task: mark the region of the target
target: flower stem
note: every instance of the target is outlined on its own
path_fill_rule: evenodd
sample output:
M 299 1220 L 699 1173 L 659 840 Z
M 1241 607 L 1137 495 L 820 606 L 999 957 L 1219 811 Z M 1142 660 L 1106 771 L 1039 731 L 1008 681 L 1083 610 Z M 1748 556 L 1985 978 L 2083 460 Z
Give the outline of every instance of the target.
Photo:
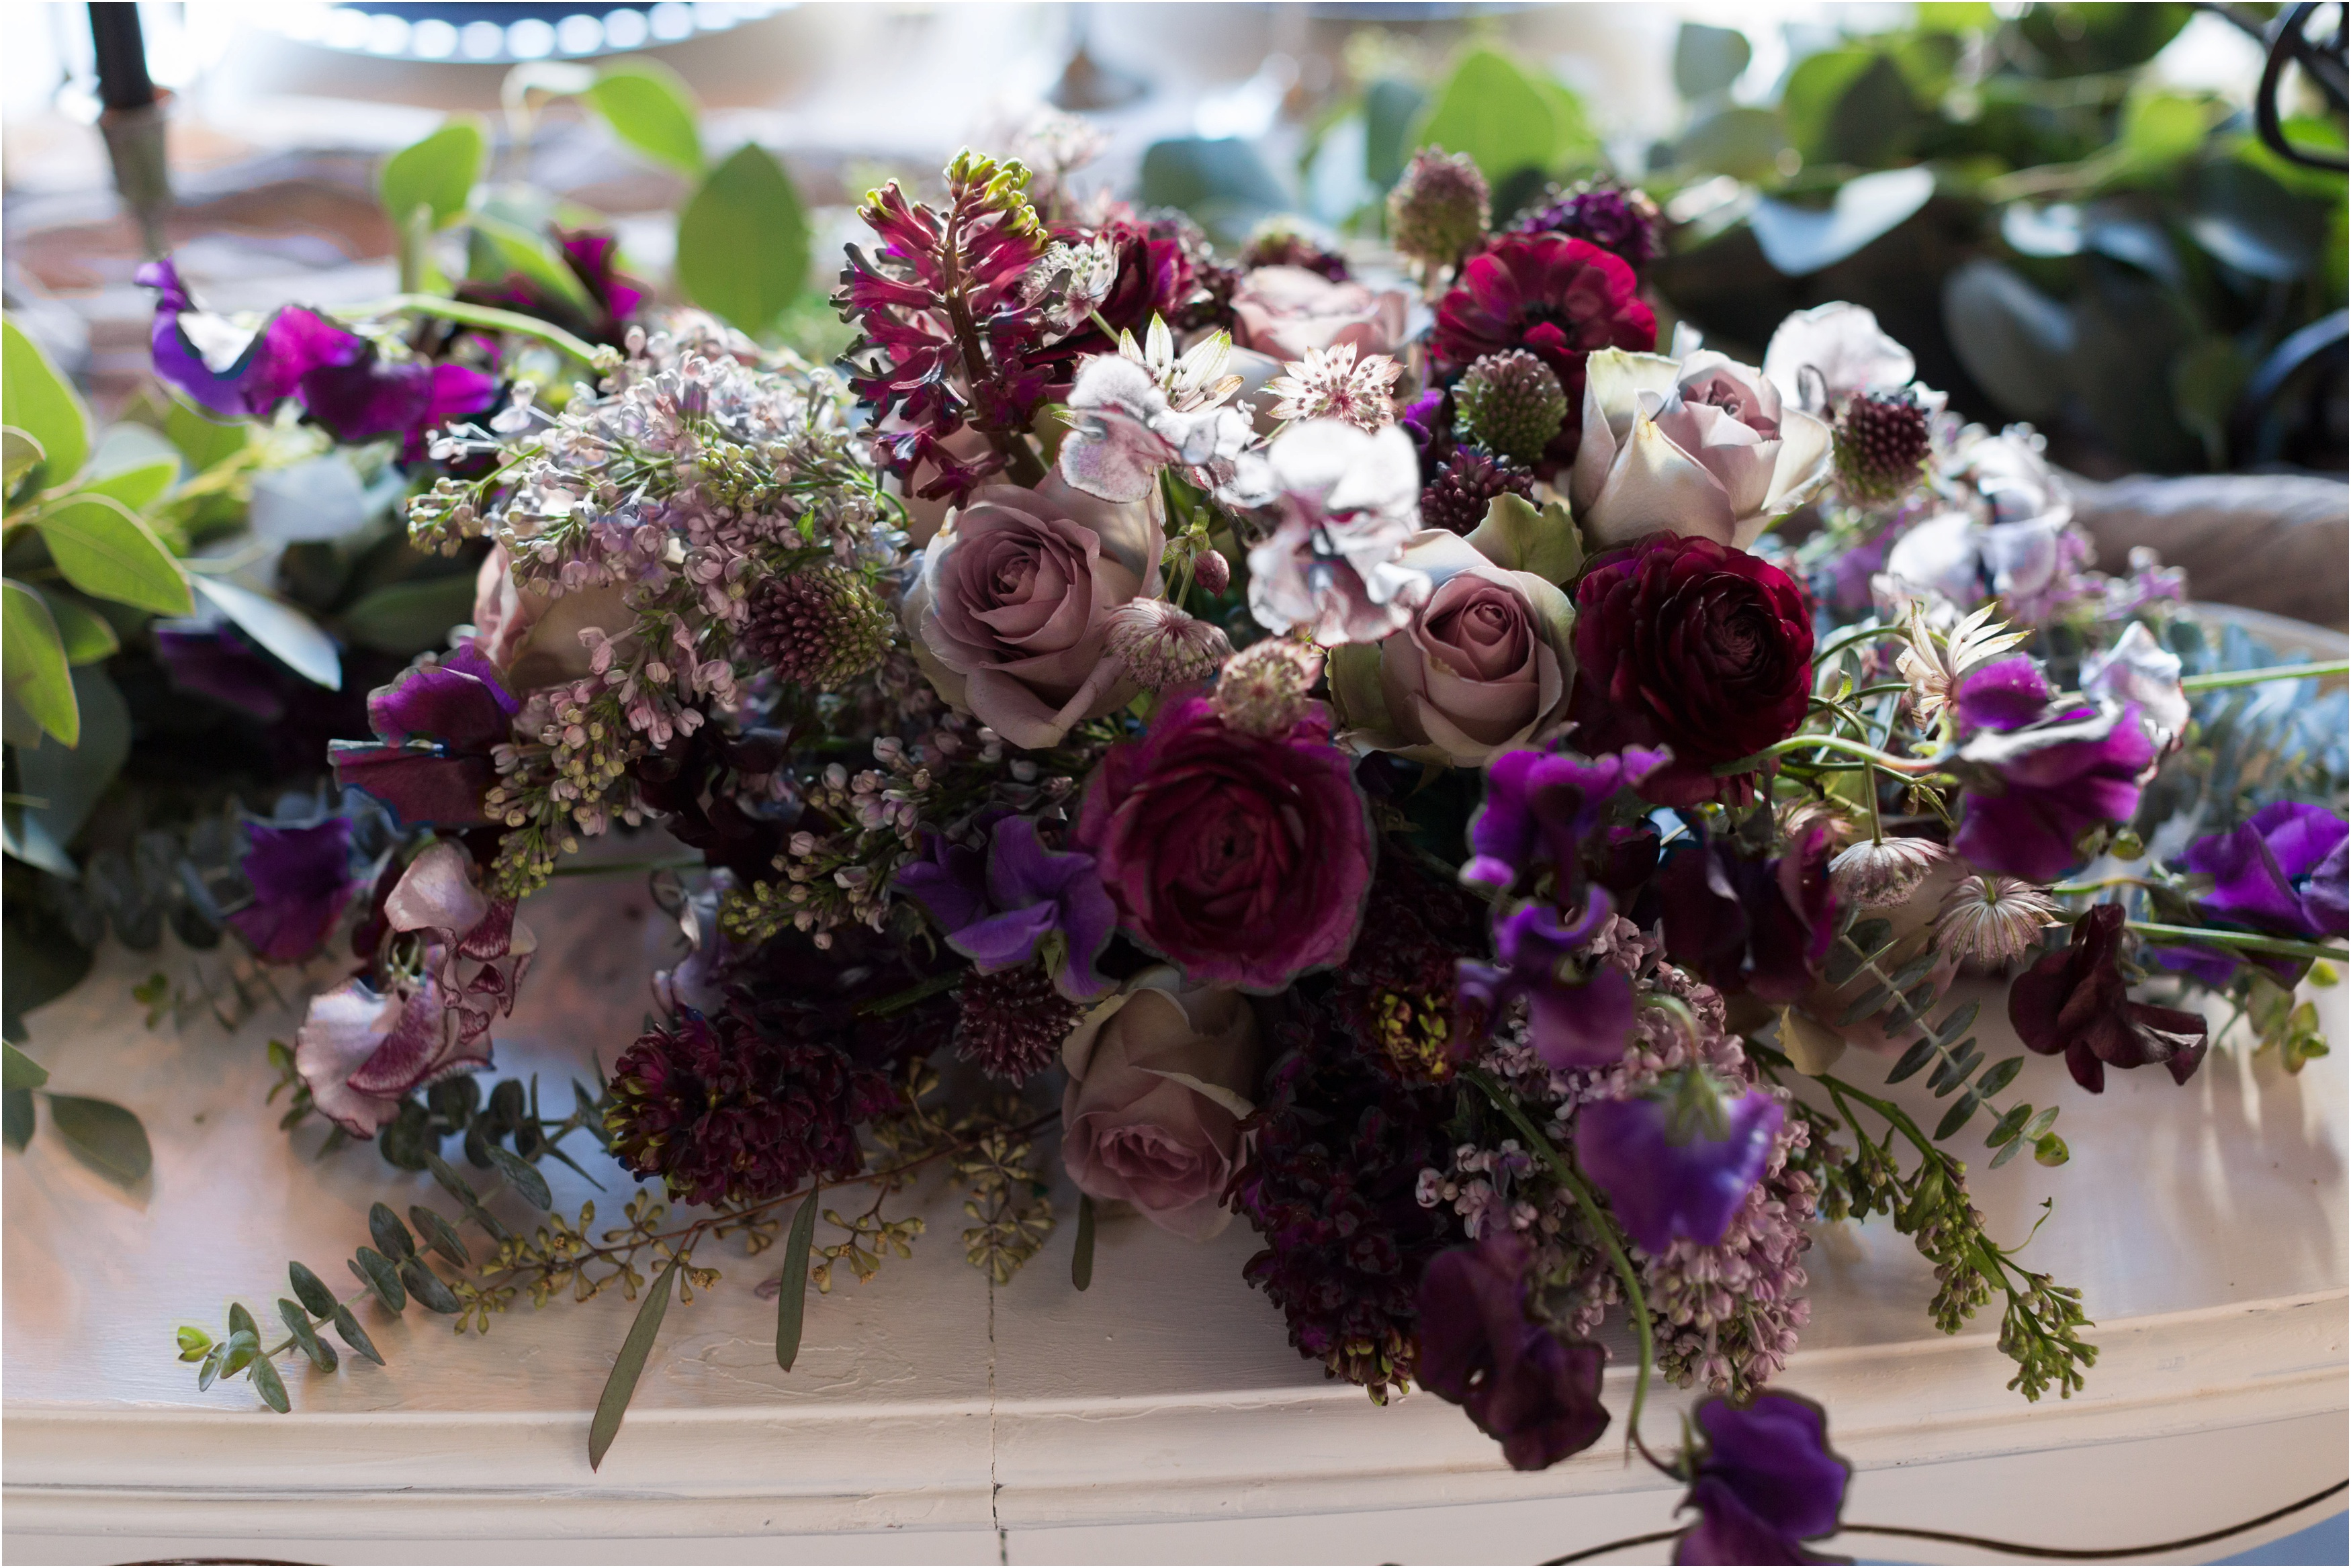
M 2341 961 L 2351 956 L 2346 949 L 2317 942 L 2301 941 L 2256 933 L 2127 920 L 2128 929 L 2145 935 L 2197 941 L 2287 957 L 2325 959 Z
M 1814 747 L 1855 756 L 1879 768 L 1911 778 L 1935 772 L 1939 765 L 1934 759 L 1898 757 L 1843 736 L 1807 733 L 1792 736 L 1758 753 L 1715 767 L 1712 771 L 1716 776 L 1727 776 L 1752 771 L 1767 760 Z
M 2351 660 L 2332 660 L 2253 670 L 2225 671 L 2186 677 L 2179 682 L 2184 692 L 2199 692 L 2266 683 L 2274 680 L 2316 678 L 2338 678 L 2351 672 Z
M 335 307 L 329 313 L 345 320 L 357 320 L 409 311 L 488 329 L 509 332 L 535 337 L 591 366 L 612 351 L 593 346 L 556 326 L 521 313 L 423 294 L 403 293 L 384 300 L 359 306 Z
M 1514 1126 L 1549 1166 L 1554 1177 L 1573 1197 L 1585 1222 L 1601 1243 L 1627 1295 L 1629 1313 L 1636 1339 L 1638 1363 L 1635 1390 L 1627 1421 L 1627 1443 L 1660 1469 L 1668 1468 L 1650 1453 L 1639 1437 L 1639 1420 L 1645 1404 L 1654 1352 L 1649 1314 L 1638 1275 L 1584 1180 L 1502 1086 L 1482 1069 L 1464 1068 L 1460 1075 L 1479 1088 Z

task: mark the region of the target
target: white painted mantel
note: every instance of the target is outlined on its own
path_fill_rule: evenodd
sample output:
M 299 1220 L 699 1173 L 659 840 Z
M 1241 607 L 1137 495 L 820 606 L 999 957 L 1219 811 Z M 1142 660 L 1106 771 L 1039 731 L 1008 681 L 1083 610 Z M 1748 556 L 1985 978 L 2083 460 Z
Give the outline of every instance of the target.
M 1617 1425 L 1597 1449 L 1540 1475 L 1513 1474 L 1454 1407 L 1418 1394 L 1382 1410 L 1291 1352 L 1277 1313 L 1238 1276 L 1256 1242 L 1244 1226 L 1196 1247 L 1129 1220 L 1102 1227 L 1090 1293 L 1071 1289 L 1068 1225 L 1028 1271 L 996 1291 L 961 1259 L 959 1210 L 935 1197 L 916 1258 L 810 1302 L 798 1370 L 772 1363 L 773 1306 L 753 1293 L 774 1257 L 705 1256 L 726 1279 L 671 1314 L 626 1422 L 600 1474 L 585 1461 L 588 1419 L 633 1309 L 618 1299 L 512 1312 L 477 1340 L 413 1307 L 403 1323 L 367 1309 L 388 1368 L 349 1357 L 332 1376 L 288 1365 L 293 1415 L 271 1415 L 243 1384 L 199 1395 L 171 1339 L 183 1321 L 217 1331 L 232 1298 L 271 1322 L 288 1256 L 340 1280 L 372 1199 L 434 1202 L 436 1191 L 359 1147 L 316 1163 L 319 1131 L 276 1132 L 262 1042 L 291 1034 L 291 1011 L 259 1017 L 234 1038 L 201 1023 L 174 1039 L 147 1033 L 126 992 L 156 961 L 112 950 L 86 986 L 32 1018 L 32 1047 L 63 1090 L 107 1094 L 140 1109 L 156 1143 L 152 1184 L 127 1199 L 75 1164 L 47 1130 L 5 1165 L 5 1532 L 8 1563 L 241 1557 L 313 1562 L 969 1561 L 1532 1562 L 1670 1523 L 1675 1490 L 1622 1459 L 1628 1369 L 1609 1375 Z M 1829 1406 L 1834 1445 L 1859 1466 L 1847 1519 L 2000 1534 L 2053 1546 L 2129 1545 L 2215 1528 L 2310 1493 L 2346 1474 L 2346 1023 L 2340 989 L 2321 994 L 2335 1053 L 2290 1079 L 2272 1063 L 2219 1052 L 2184 1089 L 2158 1071 L 2111 1074 L 2102 1099 L 2075 1092 L 2057 1063 L 2031 1058 L 2017 1091 L 2062 1105 L 2073 1164 L 1979 1172 L 1978 1198 L 1998 1238 L 2022 1238 L 2045 1195 L 2058 1205 L 2025 1260 L 2084 1288 L 2102 1354 L 2084 1396 L 2030 1406 L 2008 1390 L 1993 1318 L 1948 1339 L 1927 1321 L 1928 1268 L 1885 1221 L 1829 1229 L 1810 1255 L 1815 1318 L 1782 1383 Z M 567 882 L 527 910 L 544 943 L 520 1012 L 499 1038 L 500 1066 L 564 1080 L 632 1035 L 664 925 L 633 882 Z M 1876 1558 L 1970 1560 L 1967 1552 L 1849 1535 L 1840 1549 Z M 2341 1510 L 2338 1501 L 2178 1561 L 2206 1561 Z M 1646 1429 L 1669 1443 L 1679 1396 L 1653 1407 Z M 589 1189 L 551 1166 L 561 1202 Z

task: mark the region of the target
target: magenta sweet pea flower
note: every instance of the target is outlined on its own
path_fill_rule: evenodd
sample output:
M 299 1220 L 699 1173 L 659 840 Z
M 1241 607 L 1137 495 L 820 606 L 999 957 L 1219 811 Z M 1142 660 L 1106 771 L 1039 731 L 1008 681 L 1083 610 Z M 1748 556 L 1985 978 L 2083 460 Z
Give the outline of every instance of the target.
M 1778 1099 L 1761 1088 L 1751 1088 L 1725 1106 L 1720 1137 L 1692 1122 L 1676 1126 L 1680 1108 L 1667 1100 L 1642 1097 L 1593 1102 L 1578 1111 L 1575 1132 L 1576 1164 L 1604 1190 L 1626 1233 L 1648 1253 L 1660 1256 L 1678 1239 L 1708 1246 L 1719 1245 L 1739 1209 L 1763 1175 L 1786 1113 Z
M 974 882 L 978 855 L 938 839 L 931 857 L 901 869 L 897 885 L 923 903 L 946 933 L 948 946 L 974 960 L 982 973 L 994 973 L 1029 962 L 1061 938 L 1056 981 L 1073 1000 L 1098 998 L 1111 984 L 1094 967 L 1116 927 L 1117 913 L 1088 853 L 1050 850 L 1040 838 L 1034 818 L 1007 815 L 995 822 L 983 879 Z
M 1702 1402 L 1695 1415 L 1696 1428 L 1705 1446 L 1689 1458 L 1690 1489 L 1682 1506 L 1698 1509 L 1701 1519 L 1676 1543 L 1676 1564 L 1797 1564 L 1837 1561 L 1813 1554 L 1802 1542 L 1834 1534 L 1853 1468 L 1826 1447 L 1824 1410 L 1807 1399 L 1779 1392 L 1764 1392 L 1743 1407 L 1718 1396 Z
M 1533 903 L 1495 921 L 1494 938 L 1499 966 L 1458 960 L 1458 994 L 1468 1005 L 1458 1011 L 1464 1036 L 1454 1043 L 1458 1050 L 1473 1026 L 1489 1024 L 1510 1002 L 1523 997 L 1528 1002 L 1529 1044 L 1548 1064 L 1560 1069 L 1605 1067 L 1622 1059 L 1634 1030 L 1635 1003 L 1630 978 L 1614 966 L 1599 965 L 1579 981 L 1562 978 L 1570 962 L 1613 918 L 1613 906 L 1604 889 L 1593 888 L 1581 916 L 1572 927 L 1559 925 L 1548 907 Z
M 2231 832 L 2201 837 L 2189 846 L 2178 863 L 2180 869 L 2215 877 L 2214 888 L 2196 899 L 2199 910 L 2211 919 L 2290 938 L 2310 939 L 2351 934 L 2351 920 L 2346 920 L 2346 845 L 2351 843 L 2351 827 L 2342 816 L 2319 805 L 2281 800 L 2265 806 Z
M 1639 784 L 1668 759 L 1663 750 L 1635 747 L 1591 759 L 1570 751 L 1512 750 L 1496 756 L 1489 765 L 1484 797 L 1468 827 L 1471 857 L 1460 871 L 1463 882 L 1507 892 L 1523 876 L 1547 866 L 1559 877 L 1568 898 L 1582 885 L 1585 854 L 1606 826 L 1612 809 L 1625 802 Z
M 1526 1314 L 1527 1277 L 1533 1252 L 1524 1237 L 1507 1231 L 1441 1253 L 1428 1263 L 1417 1293 L 1418 1326 L 1417 1378 L 1431 1393 L 1462 1407 L 1480 1430 L 1501 1442 L 1505 1458 L 1520 1470 L 1539 1470 L 1593 1445 L 1611 1421 L 1599 1398 L 1604 1355 L 1598 1344 L 1563 1340 Z
M 2015 654 L 1979 667 L 1960 678 L 1951 701 L 1963 731 L 1974 732 L 1960 749 L 1958 763 L 1971 782 L 1962 794 L 1962 818 L 1950 847 L 1978 868 L 2041 882 L 2053 881 L 2083 860 L 2075 846 L 2091 828 L 2128 820 L 2137 809 L 2141 781 L 2158 759 L 2158 749 L 2136 705 L 2083 705 L 2052 712 L 2053 691 L 2029 657 Z
M 310 827 L 282 827 L 258 823 L 247 825 L 249 847 L 240 865 L 254 891 L 254 902 L 225 916 L 262 961 L 275 964 L 298 963 L 322 946 L 351 898 L 355 884 L 350 866 L 350 822 L 333 815 Z
M 2184 1084 L 2196 1071 L 2209 1046 L 2207 1021 L 2199 1013 L 2132 1001 L 2122 968 L 2126 917 L 2120 904 L 2100 904 L 2076 919 L 2068 947 L 2043 955 L 2011 985 L 2008 1000 L 2010 1020 L 2022 1043 L 2037 1054 L 2063 1055 L 2074 1080 L 2090 1094 L 2102 1093 L 2105 1066 L 2127 1069 L 2160 1062 L 2177 1083 Z
M 1662 907 L 1667 950 L 1675 961 L 1697 968 L 1718 990 L 1748 992 L 1771 1003 L 1792 1002 L 1807 989 L 1835 939 L 1837 903 L 1824 830 L 1810 829 L 1782 856 L 1767 861 L 1742 857 L 1729 839 L 1710 839 L 1701 827 L 1670 847 L 1656 884 Z
M 513 716 L 520 708 L 486 659 L 468 644 L 435 663 L 415 665 L 368 698 L 368 711 L 378 742 L 334 742 L 329 753 L 340 785 L 361 789 L 391 809 L 404 826 L 471 826 L 487 823 L 482 802 L 496 778 L 491 748 L 509 738 Z

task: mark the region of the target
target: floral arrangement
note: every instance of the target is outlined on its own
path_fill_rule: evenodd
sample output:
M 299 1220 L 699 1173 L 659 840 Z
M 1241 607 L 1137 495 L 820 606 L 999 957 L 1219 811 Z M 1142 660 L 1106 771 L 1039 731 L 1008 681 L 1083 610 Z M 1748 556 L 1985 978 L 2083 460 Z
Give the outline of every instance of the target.
M 2341 710 L 2260 701 L 2343 666 L 2281 667 L 2202 620 L 2151 557 L 2101 573 L 2032 431 L 1963 425 L 1864 308 L 1833 304 L 1790 317 L 1754 367 L 1661 328 L 1642 285 L 1665 221 L 1637 189 L 1552 190 L 1499 227 L 1471 161 L 1425 148 L 1391 193 L 1387 267 L 1273 223 L 1228 258 L 1182 216 L 1078 198 L 1061 164 L 959 155 L 928 199 L 890 183 L 868 196 L 834 303 L 858 337 L 831 369 L 689 311 L 651 315 L 595 244 L 574 245 L 607 317 L 591 345 L 518 289 L 490 303 L 413 297 L 381 322 L 222 322 L 157 268 L 156 370 L 197 405 L 380 452 L 418 552 L 474 564 L 471 617 L 374 687 L 328 750 L 336 788 L 223 825 L 207 908 L 265 965 L 337 956 L 279 1064 L 289 1113 L 437 1180 L 445 1207 L 376 1205 L 346 1293 L 294 1262 L 279 1334 L 235 1306 L 224 1332 L 179 1331 L 200 1385 L 239 1376 L 284 1411 L 279 1357 L 381 1359 L 354 1309 L 423 1307 L 479 1330 L 521 1298 L 643 1298 L 589 1438 L 601 1460 L 671 1303 L 717 1283 L 723 1247 L 780 1245 L 778 1361 L 790 1369 L 808 1298 L 907 1254 L 924 1224 L 892 1200 L 937 1171 L 966 1189 L 969 1261 L 1006 1282 L 1055 1233 L 1052 1164 L 1080 1193 L 1072 1279 L 1090 1282 L 1096 1215 L 1121 1209 L 1187 1239 L 1255 1231 L 1246 1280 L 1281 1309 L 1297 1351 L 1382 1401 L 1413 1384 L 1451 1402 L 1530 1470 L 1638 1428 L 1651 1376 L 1708 1392 L 1672 1472 L 1698 1511 L 1677 1562 L 1794 1562 L 1836 1525 L 1846 1477 L 1817 1407 L 1771 1387 L 1807 1324 L 1805 1251 L 1821 1222 L 1883 1216 L 1935 1263 L 1942 1330 L 1992 1310 L 2024 1398 L 2080 1388 L 2095 1357 L 2085 1302 L 1982 1228 L 1966 1160 L 2064 1162 L 2059 1112 L 2011 1092 L 2023 1057 L 1987 1062 L 1961 977 L 1992 977 L 2018 1036 L 2095 1097 L 2109 1073 L 2157 1067 L 2184 1084 L 2237 1021 L 2290 1068 L 2325 1049 L 2299 981 L 2331 982 L 2346 932 Z M 492 1069 L 497 1029 L 531 981 L 528 902 L 598 836 L 632 836 L 693 950 L 647 979 L 656 1012 L 559 1111 Z M 289 661 L 214 620 L 155 623 L 153 641 L 198 690 L 280 692 Z M 641 1183 L 616 1229 L 554 1208 L 541 1167 L 582 1131 Z M 1630 1408 L 1604 1407 L 1599 1330 L 1616 1321 L 1638 1345 Z M 80 584 L 39 457 L 26 480 L 10 465 L 67 583 Z M 1949 1110 L 1928 1127 L 1877 1086 L 1924 1074 Z M 10 702 L 71 743 L 20 680 L 12 618 Z M 542 1212 L 515 1228 L 494 1193 Z

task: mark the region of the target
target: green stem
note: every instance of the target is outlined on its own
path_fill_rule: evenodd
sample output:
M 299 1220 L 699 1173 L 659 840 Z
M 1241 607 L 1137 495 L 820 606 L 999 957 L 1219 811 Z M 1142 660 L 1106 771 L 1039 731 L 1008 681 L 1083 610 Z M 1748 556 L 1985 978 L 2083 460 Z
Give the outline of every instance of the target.
M 404 293 L 384 300 L 359 306 L 333 307 L 329 313 L 344 320 L 361 320 L 408 310 L 491 330 L 504 331 L 536 337 L 590 366 L 611 351 L 590 345 L 556 326 L 521 313 L 423 294 Z
M 1871 626 L 1854 629 L 1839 635 L 1814 653 L 1815 669 L 1825 667 L 1829 660 L 1849 649 L 1885 637 L 1907 638 L 1907 628 L 1899 626 Z
M 1917 777 L 1935 771 L 1939 764 L 1933 759 L 1900 758 L 1842 736 L 1800 733 L 1759 752 L 1712 769 L 1715 776 L 1726 776 L 1752 771 L 1767 760 L 1808 749 L 1817 748 L 1851 755 L 1906 777 Z
M 663 870 L 678 870 L 702 867 L 705 864 L 703 856 L 694 856 L 589 864 L 568 861 L 559 865 L 549 874 L 552 877 L 588 877 L 628 874 Z
M 2323 959 L 2341 961 L 2351 958 L 2351 950 L 2321 943 L 2272 937 L 2256 933 L 2127 920 L 2128 929 L 2144 935 L 2196 941 L 2286 957 Z
M 2334 660 L 2246 670 L 2225 671 L 2186 677 L 2179 682 L 2184 692 L 2199 692 L 2266 683 L 2274 680 L 2340 677 L 2351 672 L 2351 661 Z
M 1640 1440 L 1639 1420 L 1645 1404 L 1654 1351 L 1649 1314 L 1637 1274 L 1585 1182 L 1504 1088 L 1488 1074 L 1478 1068 L 1465 1068 L 1460 1075 L 1482 1092 L 1514 1126 L 1551 1168 L 1554 1177 L 1573 1197 L 1585 1222 L 1601 1243 L 1627 1295 L 1629 1314 L 1636 1337 L 1638 1363 L 1635 1392 L 1627 1421 L 1627 1442 L 1655 1464 L 1659 1463 Z

